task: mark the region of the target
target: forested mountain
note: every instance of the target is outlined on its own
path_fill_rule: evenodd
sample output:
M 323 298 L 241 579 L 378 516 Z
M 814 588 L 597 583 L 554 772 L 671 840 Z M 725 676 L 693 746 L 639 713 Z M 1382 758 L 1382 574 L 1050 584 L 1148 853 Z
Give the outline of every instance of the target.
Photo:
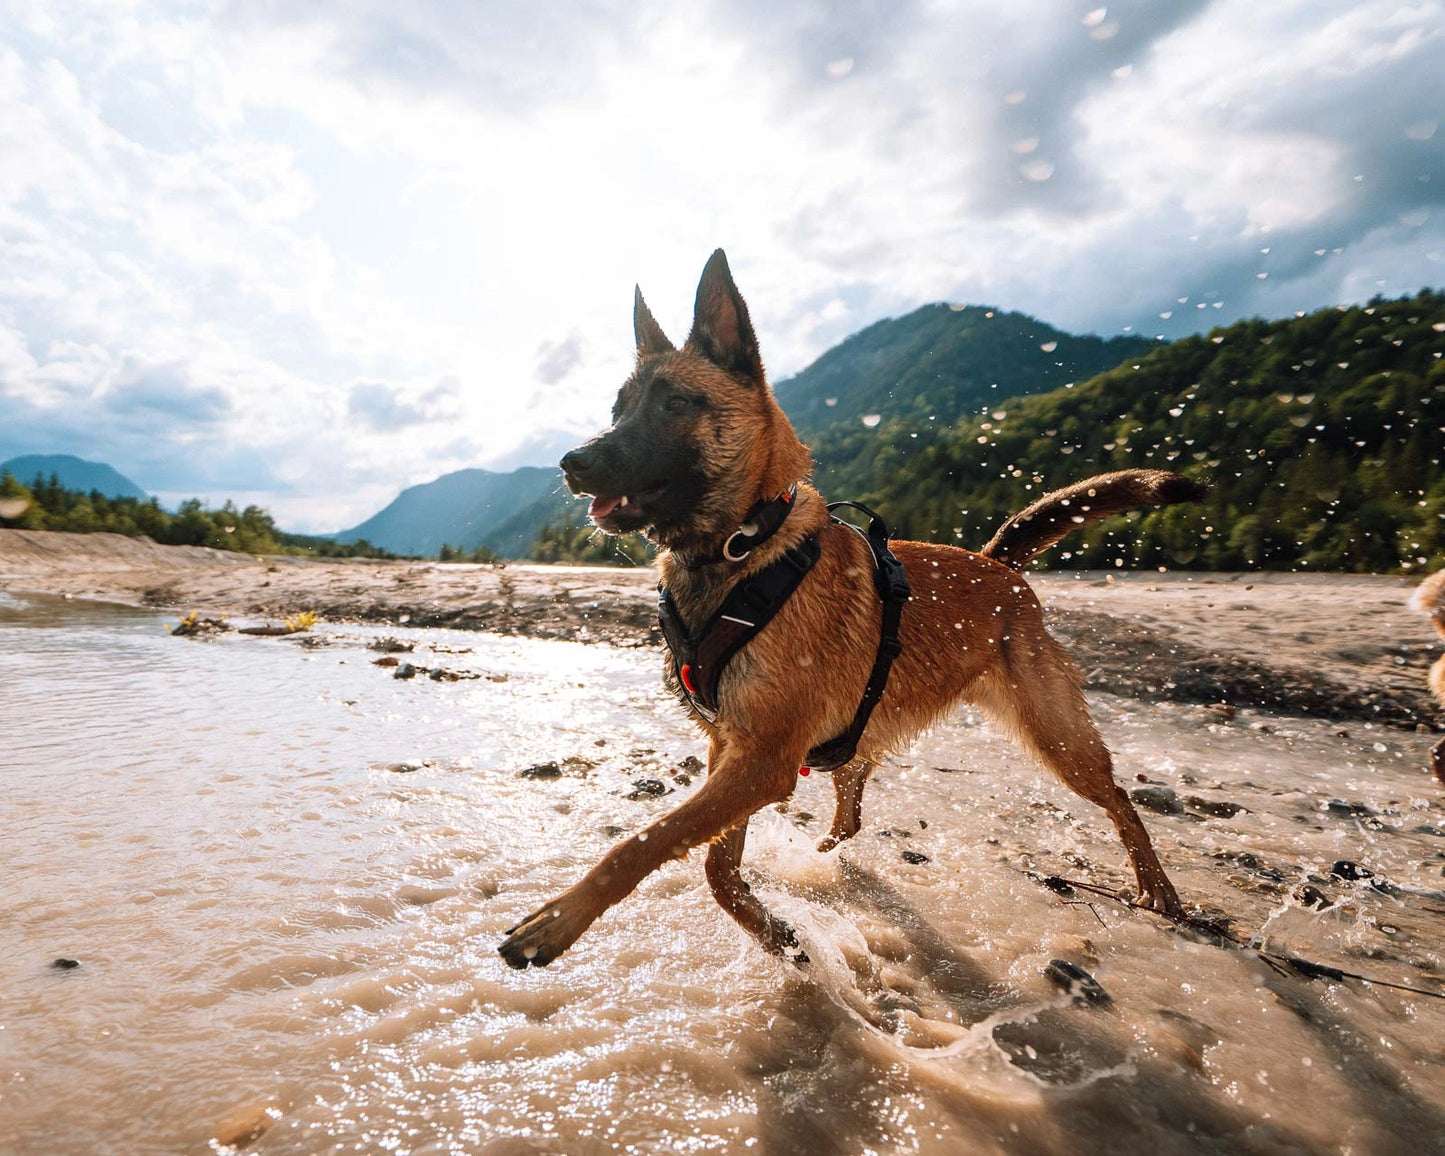
M 1155 348 L 1156 342 L 1136 337 L 1101 338 L 1068 334 L 1026 315 L 982 306 L 956 307 L 941 303 L 925 306 L 905 316 L 880 321 L 844 340 L 794 377 L 775 384 L 775 396 L 804 438 L 839 421 L 855 421 L 872 413 L 887 418 L 929 418 L 946 424 L 1007 398 L 1049 390 L 1088 377 Z
M 47 482 L 54 476 L 63 489 L 85 494 L 95 491 L 108 498 L 133 498 L 144 502 L 148 496 L 142 488 L 108 464 L 88 461 L 69 454 L 32 454 L 15 457 L 0 463 L 0 472 L 8 472 L 18 481 L 27 486 L 39 477 Z
M 559 505 L 555 495 L 562 487 L 558 469 L 525 466 L 507 474 L 478 469 L 465 469 L 444 475 L 431 482 L 409 487 L 378 513 L 357 526 L 334 535 L 336 542 L 347 543 L 363 539 L 401 555 L 436 556 L 444 544 L 467 552 L 483 545 L 506 557 L 526 553 L 537 532 Z
M 948 425 L 906 416 L 869 429 L 857 421 L 835 425 L 815 440 L 819 482 L 830 497 L 860 497 L 885 513 L 900 535 L 980 546 L 1003 519 L 1045 491 L 1096 472 L 1135 466 L 1173 467 L 1211 486 L 1207 501 L 1098 525 L 1059 546 L 1044 562 L 1073 567 L 1159 565 L 1222 569 L 1254 567 L 1360 571 L 1416 570 L 1445 564 L 1445 295 L 1427 290 L 1413 297 L 1331 309 L 1279 322 L 1252 320 L 1166 345 L 1072 387 L 1002 402 L 987 414 Z

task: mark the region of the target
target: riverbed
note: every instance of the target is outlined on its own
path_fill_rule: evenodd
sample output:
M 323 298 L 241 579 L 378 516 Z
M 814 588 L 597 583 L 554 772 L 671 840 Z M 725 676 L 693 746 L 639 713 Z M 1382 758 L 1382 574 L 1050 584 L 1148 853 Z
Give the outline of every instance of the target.
M 1085 890 L 1060 895 L 1039 882 L 1052 875 L 1113 889 L 1128 883 L 1123 855 L 1104 817 L 1051 781 L 977 715 L 962 708 L 869 784 L 863 832 L 838 852 L 817 853 L 833 804 L 826 776 L 804 778 L 789 805 L 754 819 L 745 870 L 758 893 L 798 928 L 811 962 L 804 970 L 766 955 L 713 904 L 697 855 L 659 871 L 545 971 L 512 972 L 494 952 L 503 930 L 578 877 L 617 839 L 644 826 L 696 788 L 705 747 L 658 685 L 659 651 L 479 632 L 326 623 L 292 638 L 173 638 L 155 611 L 0 593 L 0 860 L 7 868 L 6 932 L 0 947 L 0 1151 L 19 1153 L 482 1153 L 1429 1152 L 1445 1137 L 1445 1000 L 1350 979 L 1308 979 Z M 1145 819 L 1183 898 L 1247 944 L 1406 987 L 1445 993 L 1445 797 L 1423 770 L 1434 736 L 1403 728 L 1091 694 L 1124 786 L 1156 788 Z

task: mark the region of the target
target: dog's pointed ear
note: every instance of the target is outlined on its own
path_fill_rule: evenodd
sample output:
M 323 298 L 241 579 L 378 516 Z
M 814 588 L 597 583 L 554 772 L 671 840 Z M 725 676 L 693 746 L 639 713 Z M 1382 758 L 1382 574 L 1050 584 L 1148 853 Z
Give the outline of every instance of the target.
M 734 284 L 724 251 L 717 248 L 706 264 L 698 286 L 693 325 L 686 344 L 724 369 L 761 383 L 765 378 L 757 341 L 744 300 Z
M 664 333 L 646 305 L 639 287 L 635 287 L 634 312 L 634 329 L 638 358 L 670 352 L 674 352 L 675 348 Z

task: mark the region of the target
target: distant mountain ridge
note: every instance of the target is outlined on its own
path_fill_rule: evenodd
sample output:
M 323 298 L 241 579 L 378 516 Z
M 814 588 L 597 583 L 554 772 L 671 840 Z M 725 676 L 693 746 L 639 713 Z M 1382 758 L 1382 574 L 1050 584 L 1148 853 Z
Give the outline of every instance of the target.
M 33 455 L 17 456 L 0 463 L 0 473 L 8 472 L 23 485 L 29 485 L 37 476 L 47 479 L 53 474 L 64 488 L 82 493 L 97 491 L 110 498 L 133 498 L 143 501 L 150 497 L 142 488 L 107 464 L 88 461 L 69 454 Z
M 363 539 L 400 555 L 435 556 L 444 544 L 469 551 L 483 545 L 506 557 L 525 556 L 540 527 L 563 506 L 561 476 L 556 468 L 522 467 L 509 473 L 496 473 L 482 469 L 463 469 L 403 490 L 391 503 L 366 521 L 331 536 L 343 544 Z
M 830 429 L 851 428 L 867 434 L 859 419 L 874 413 L 885 421 L 906 416 L 935 419 L 940 428 L 1018 395 L 1044 392 L 1148 354 L 1159 343 L 1138 337 L 1103 338 L 1069 334 L 1025 314 L 978 306 L 957 307 L 934 303 L 897 318 L 881 320 L 841 342 L 800 373 L 775 385 L 775 396 L 806 441 Z M 541 527 L 581 521 L 583 508 L 566 490 L 556 469 L 525 467 L 510 473 L 465 469 L 408 489 L 371 519 L 331 537 L 344 544 L 361 539 L 399 554 L 433 556 L 444 544 L 467 551 L 484 546 L 507 558 L 529 557 Z
M 1157 348 L 1159 343 L 1139 337 L 1104 338 L 1069 334 L 1027 315 L 983 306 L 952 306 L 940 303 L 924 306 L 904 316 L 879 321 L 842 341 L 798 374 L 773 385 L 776 398 L 804 438 L 841 421 L 856 422 L 865 416 L 930 418 L 946 425 L 1004 399 L 1052 390 L 1069 382 L 1083 380 Z

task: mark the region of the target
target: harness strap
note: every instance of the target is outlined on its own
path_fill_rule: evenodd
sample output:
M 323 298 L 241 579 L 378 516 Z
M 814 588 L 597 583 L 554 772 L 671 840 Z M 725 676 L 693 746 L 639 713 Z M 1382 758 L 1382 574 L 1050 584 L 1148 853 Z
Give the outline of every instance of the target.
M 819 538 L 815 535 L 792 547 L 773 564 L 737 583 L 711 618 L 695 633 L 689 630 L 666 586 L 659 584 L 659 622 L 672 657 L 674 671 L 694 709 L 710 722 L 717 718 L 719 681 L 728 661 L 776 615 L 822 554 Z M 892 663 L 903 650 L 899 634 L 903 606 L 911 595 L 904 566 L 889 549 L 886 523 L 871 510 L 857 502 L 829 503 L 829 512 L 847 505 L 864 513 L 870 519 L 866 537 L 875 562 L 874 583 L 883 605 L 879 647 L 861 702 L 847 731 L 809 750 L 800 773 L 833 771 L 851 762 L 875 707 L 883 697 Z M 860 529 L 834 516 L 834 521 L 863 533 Z
M 821 547 L 816 534 L 791 548 L 769 566 L 737 583 L 711 618 L 695 633 L 689 631 L 665 585 L 659 585 L 659 620 L 673 659 L 674 669 L 691 702 L 711 722 L 718 708 L 717 687 L 724 669 L 732 657 L 774 617 L 821 555 Z
M 827 505 L 830 512 L 845 506 L 859 510 L 869 517 L 867 537 L 875 562 L 875 584 L 883 604 L 879 646 L 861 702 L 849 727 L 843 734 L 808 751 L 802 771 L 817 770 L 821 772 L 835 770 L 852 761 L 872 713 L 884 694 L 892 663 L 903 650 L 899 631 L 903 606 L 910 598 L 910 587 L 903 565 L 887 546 L 888 532 L 884 520 L 867 507 L 855 502 L 838 502 Z

